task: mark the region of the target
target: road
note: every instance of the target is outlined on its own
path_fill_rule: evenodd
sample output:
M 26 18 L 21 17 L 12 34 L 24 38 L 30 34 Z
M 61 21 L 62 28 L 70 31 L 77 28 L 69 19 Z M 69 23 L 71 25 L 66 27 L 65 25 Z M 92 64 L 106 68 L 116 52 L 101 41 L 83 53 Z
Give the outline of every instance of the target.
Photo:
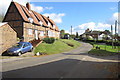
M 89 44 L 87 43 L 79 42 L 83 45 L 82 46 L 78 48 L 71 51 L 58 54 L 51 55 L 39 57 L 34 57 L 23 59 L 6 62 L 3 62 L 2 65 L 2 77 L 5 78 L 60 78 L 58 79 L 67 78 L 114 78 L 118 77 L 118 61 L 117 56 L 109 57 L 98 57 L 91 55 L 87 54 L 87 52 L 93 47 Z

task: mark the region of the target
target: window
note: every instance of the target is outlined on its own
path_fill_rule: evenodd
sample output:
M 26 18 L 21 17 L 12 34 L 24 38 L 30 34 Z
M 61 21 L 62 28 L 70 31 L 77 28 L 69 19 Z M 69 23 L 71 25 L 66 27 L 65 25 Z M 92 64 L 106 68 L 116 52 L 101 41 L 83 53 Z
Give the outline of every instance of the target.
M 51 34 L 49 30 L 48 32 L 48 36 L 51 36 Z
M 24 44 L 23 48 L 24 46 L 24 48 L 30 45 L 28 44 Z
M 48 36 L 52 37 L 53 34 L 52 31 L 49 30 L 48 32 Z
M 40 31 L 40 36 L 44 36 L 44 31 Z
M 28 29 L 28 34 L 31 35 L 33 34 L 33 30 L 32 29 Z
M 42 20 L 41 22 L 40 20 L 39 22 L 42 27 L 43 23 Z
M 50 22 L 48 22 L 48 26 L 50 26 Z
M 55 28 L 55 25 L 53 25 L 53 28 Z
M 33 23 L 33 19 L 32 18 L 28 18 L 28 20 L 32 23 Z
M 55 32 L 53 32 L 53 37 L 55 37 Z

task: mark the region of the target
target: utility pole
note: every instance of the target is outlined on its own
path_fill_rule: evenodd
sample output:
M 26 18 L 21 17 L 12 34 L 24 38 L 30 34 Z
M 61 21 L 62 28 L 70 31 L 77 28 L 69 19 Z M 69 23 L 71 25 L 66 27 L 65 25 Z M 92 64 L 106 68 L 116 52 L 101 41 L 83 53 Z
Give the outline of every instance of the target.
M 117 37 L 116 39 L 117 35 L 117 31 L 116 33 L 117 29 L 117 19 L 115 22 L 115 43 L 118 42 L 117 41 Z M 116 43 L 115 45 L 115 49 L 116 47 Z
M 112 49 L 114 45 L 113 42 L 113 28 L 111 24 L 111 31 L 112 43 Z
M 71 27 L 71 36 L 72 34 L 72 25 Z

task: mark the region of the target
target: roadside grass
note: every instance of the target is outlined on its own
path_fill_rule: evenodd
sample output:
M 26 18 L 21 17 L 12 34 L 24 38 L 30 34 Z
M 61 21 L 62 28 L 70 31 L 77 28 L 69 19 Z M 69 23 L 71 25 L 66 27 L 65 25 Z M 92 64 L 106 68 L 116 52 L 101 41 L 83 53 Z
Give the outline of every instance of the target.
M 71 50 L 80 46 L 80 43 L 76 41 L 72 40 L 58 39 L 60 40 L 56 40 L 53 44 L 48 44 L 44 42 L 45 43 L 42 43 L 35 48 L 34 53 L 41 52 L 39 53 L 44 53 L 48 55 L 51 54 L 55 54 L 60 53 Z M 75 45 L 72 47 L 65 43 L 66 42 L 70 44 Z M 64 40 L 65 42 L 63 42 Z
M 69 44 L 74 46 L 71 47 L 75 48 L 81 45 L 80 44 L 80 43 L 72 39 L 68 40 L 69 39 L 60 39 L 60 40 L 69 45 Z
M 98 56 L 110 56 L 118 54 L 116 52 L 112 52 L 104 50 L 101 50 L 93 49 L 87 53 Z
M 115 49 L 111 48 L 113 47 L 109 45 L 105 45 L 92 43 L 93 47 L 94 46 L 92 50 L 88 52 L 90 54 L 100 56 L 109 56 L 119 54 L 120 56 L 120 52 L 117 51 L 120 50 L 120 46 L 118 49 L 118 47 Z M 96 49 L 96 46 L 100 47 L 100 49 Z
M 114 49 L 113 50 L 112 46 L 108 45 L 106 45 L 94 44 L 94 46 L 99 46 L 101 48 L 99 49 L 105 50 L 110 52 L 114 52 L 118 53 L 118 47 Z M 94 48 L 95 50 L 95 47 Z

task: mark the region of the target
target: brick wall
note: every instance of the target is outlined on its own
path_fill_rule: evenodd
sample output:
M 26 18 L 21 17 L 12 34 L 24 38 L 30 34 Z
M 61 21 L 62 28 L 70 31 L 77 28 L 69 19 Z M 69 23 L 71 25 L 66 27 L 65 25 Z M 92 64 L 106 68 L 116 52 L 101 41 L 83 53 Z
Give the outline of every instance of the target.
M 36 35 L 35 34 L 35 30 L 37 30 L 37 36 L 38 36 L 40 40 L 46 37 L 47 35 L 46 36 L 46 31 L 50 30 L 50 31 L 54 32 L 55 36 L 52 37 L 59 38 L 59 32 L 51 29 L 50 28 L 46 28 L 41 26 L 35 25 L 31 23 L 29 23 L 23 22 L 23 31 L 24 41 L 28 42 L 32 40 L 34 40 Z M 40 34 L 43 34 L 42 31 L 44 32 L 44 36 Z M 48 34 L 48 36 L 49 36 L 49 35 Z
M 54 33 L 54 36 L 49 36 L 48 34 L 49 37 L 53 37 L 59 39 L 60 37 L 60 36 L 59 32 L 49 28 L 45 29 L 48 31 L 50 31 Z
M 23 25 L 24 25 L 23 28 L 24 26 L 23 32 L 24 36 L 23 34 L 24 38 L 24 41 L 30 42 L 28 41 L 34 40 L 36 35 L 35 34 L 35 30 L 37 30 L 37 37 L 38 35 L 39 39 L 42 39 L 46 36 L 42 36 L 40 35 L 42 30 L 43 31 L 45 32 L 45 28 L 41 26 L 36 25 L 29 23 L 24 22 Z
M 37 27 L 39 39 L 41 39 L 45 38 L 45 27 L 39 26 L 35 26 Z M 44 34 L 44 37 L 43 35 L 41 36 L 43 30 Z
M 27 23 L 25 22 L 23 23 L 23 36 L 24 36 L 24 40 L 25 42 L 29 42 L 29 41 L 34 40 L 34 29 L 36 29 L 36 26 L 33 25 L 33 24 L 30 23 Z M 29 30 L 31 30 L 29 31 Z M 31 32 L 31 33 L 30 32 Z M 29 33 L 30 33 L 30 34 Z
M 17 43 L 17 35 L 15 31 L 7 24 L 3 24 L 5 25 L 0 26 L 0 51 L 1 49 L 0 54 L 5 51 L 13 45 Z

